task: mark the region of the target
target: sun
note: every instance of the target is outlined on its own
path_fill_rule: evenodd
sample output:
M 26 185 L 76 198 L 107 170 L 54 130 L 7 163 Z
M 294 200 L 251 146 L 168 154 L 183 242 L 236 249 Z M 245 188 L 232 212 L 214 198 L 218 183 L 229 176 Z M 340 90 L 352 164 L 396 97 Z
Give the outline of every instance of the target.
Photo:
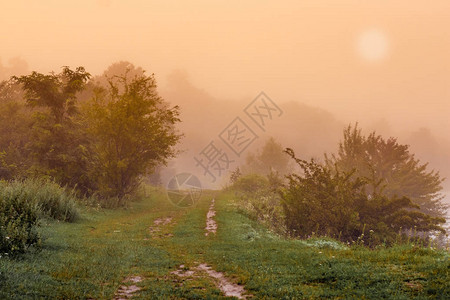
M 371 29 L 363 31 L 358 37 L 356 44 L 356 50 L 359 56 L 365 60 L 371 62 L 377 62 L 383 60 L 387 56 L 389 49 L 389 42 L 387 37 L 385 33 L 380 30 L 376 29 Z

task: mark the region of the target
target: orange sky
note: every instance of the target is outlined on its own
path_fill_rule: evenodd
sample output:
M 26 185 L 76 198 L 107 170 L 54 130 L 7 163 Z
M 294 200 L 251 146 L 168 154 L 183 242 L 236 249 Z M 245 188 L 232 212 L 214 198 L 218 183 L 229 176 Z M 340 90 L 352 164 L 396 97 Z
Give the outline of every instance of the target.
M 45 72 L 58 69 L 64 65 L 74 66 L 83 65 L 93 74 L 101 73 L 111 63 L 120 60 L 128 60 L 155 74 L 163 88 L 167 77 L 173 70 L 180 69 L 187 71 L 194 85 L 207 91 L 215 97 L 238 100 L 252 98 L 262 90 L 278 101 L 295 100 L 327 109 L 346 120 L 359 121 L 384 117 L 391 125 L 403 128 L 426 126 L 435 130 L 450 128 L 450 21 L 450 0 L 414 1 L 361 0 L 357 1 L 209 1 L 120 1 L 116 0 L 80 1 L 12 1 L 0 0 L 0 58 L 4 66 L 8 64 L 8 60 L 17 56 L 28 62 L 30 70 Z M 356 46 L 361 35 L 370 30 L 381 32 L 387 42 L 387 54 L 375 62 L 365 60 Z

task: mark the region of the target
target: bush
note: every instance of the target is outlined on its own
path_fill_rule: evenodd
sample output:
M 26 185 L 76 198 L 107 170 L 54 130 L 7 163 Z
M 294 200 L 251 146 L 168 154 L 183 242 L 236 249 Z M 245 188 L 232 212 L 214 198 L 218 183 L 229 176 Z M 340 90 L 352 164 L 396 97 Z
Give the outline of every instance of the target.
M 239 200 L 238 203 L 239 207 L 244 210 L 247 215 L 256 220 L 264 224 L 278 233 L 285 233 L 284 222 L 284 216 L 282 208 L 280 204 L 280 198 L 277 190 L 279 182 L 273 178 L 277 177 L 272 173 L 268 179 L 264 176 L 256 174 L 251 174 L 238 178 L 230 188 L 234 191 Z
M 23 194 L 17 193 L 5 193 L 2 185 L 0 200 L 0 252 L 12 254 L 24 252 L 29 246 L 35 245 L 40 246 L 40 237 L 36 229 L 38 221 L 38 209 L 35 204 L 28 200 Z
M 269 182 L 267 178 L 261 175 L 255 174 L 251 174 L 249 175 L 243 176 L 237 179 L 235 183 L 233 185 L 233 189 L 239 193 L 249 196 L 257 193 L 261 193 L 263 191 L 267 189 Z
M 328 168 L 313 161 L 309 162 L 296 158 L 292 149 L 285 150 L 296 162 L 302 170 L 302 174 L 292 174 L 288 176 L 289 182 L 287 186 L 283 188 L 281 194 L 287 229 L 290 235 L 305 238 L 309 236 L 329 236 L 337 238 L 342 241 L 375 246 L 383 243 L 392 245 L 397 239 L 397 234 L 406 230 L 416 230 L 420 232 L 446 231 L 439 225 L 444 223 L 445 219 L 433 217 L 418 211 L 419 206 L 415 205 L 407 197 L 389 197 L 377 191 L 378 183 L 365 178 L 353 176 L 353 173 L 342 172 L 338 170 L 333 171 Z
M 25 180 L 16 180 L 8 182 L 2 181 L 0 183 L 0 198 L 13 199 L 17 198 L 21 201 L 26 202 L 36 208 L 39 217 L 47 217 L 62 221 L 74 222 L 79 217 L 79 213 L 76 204 L 76 196 L 74 190 L 70 191 L 63 188 L 56 183 L 48 180 L 38 179 L 27 179 Z
M 23 252 L 31 246 L 39 246 L 41 241 L 40 236 L 37 229 L 39 218 L 52 218 L 58 220 L 71 222 L 75 220 L 80 216 L 76 206 L 76 197 L 74 191 L 68 191 L 57 184 L 51 181 L 40 179 L 27 179 L 25 180 L 16 180 L 8 182 L 4 181 L 0 181 L 0 252 L 14 254 Z

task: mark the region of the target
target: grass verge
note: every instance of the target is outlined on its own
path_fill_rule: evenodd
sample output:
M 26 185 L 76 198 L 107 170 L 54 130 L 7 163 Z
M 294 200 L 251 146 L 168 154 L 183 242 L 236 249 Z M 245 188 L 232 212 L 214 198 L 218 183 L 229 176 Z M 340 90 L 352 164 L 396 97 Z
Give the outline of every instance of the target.
M 84 211 L 80 220 L 72 224 L 50 221 L 40 229 L 44 239 L 42 252 L 24 254 L 20 259 L 0 258 L 0 298 L 10 299 L 21 298 L 79 298 L 112 299 L 127 276 L 143 276 L 143 281 L 136 284 L 142 289 L 134 294 L 133 299 L 220 299 L 224 297 L 211 278 L 204 276 L 180 277 L 172 273 L 182 265 L 185 272 L 205 262 L 232 280 L 244 285 L 247 292 L 257 299 L 328 298 L 332 299 L 355 298 L 378 299 L 382 298 L 405 299 L 450 299 L 450 257 L 448 252 L 415 246 L 411 244 L 373 250 L 361 247 L 348 247 L 332 240 L 316 239 L 304 241 L 282 239 L 256 222 L 239 213 L 231 203 L 232 195 L 225 193 L 218 194 L 206 193 L 195 207 L 187 209 L 179 209 L 170 204 L 163 193 L 154 191 L 151 196 L 139 202 L 131 203 L 127 209 L 98 211 L 91 209 Z M 218 230 L 216 235 L 205 236 L 206 214 L 213 196 L 216 200 Z M 154 221 L 169 218 L 173 221 L 168 224 Z

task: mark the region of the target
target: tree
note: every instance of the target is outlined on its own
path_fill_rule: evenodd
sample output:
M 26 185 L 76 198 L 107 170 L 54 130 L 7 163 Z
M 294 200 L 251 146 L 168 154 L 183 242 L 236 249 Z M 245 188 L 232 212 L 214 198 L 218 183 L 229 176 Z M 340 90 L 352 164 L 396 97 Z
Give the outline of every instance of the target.
M 93 180 L 100 195 L 106 197 L 116 196 L 120 199 L 134 191 L 143 176 L 153 171 L 156 166 L 166 163 L 168 159 L 176 155 L 175 146 L 181 137 L 175 129 L 175 124 L 180 122 L 178 108 L 177 106 L 169 108 L 166 102 L 157 94 L 154 76 L 137 75 L 131 80 L 125 75 L 110 79 L 108 89 L 99 89 L 93 99 L 85 108 L 88 136 L 90 140 L 90 147 L 84 151 L 89 163 L 89 177 Z
M 366 234 L 367 236 L 364 241 L 370 245 L 375 245 L 383 242 L 390 243 L 394 242 L 397 233 L 403 230 L 414 229 L 421 232 L 438 231 L 445 232 L 440 225 L 446 219 L 433 217 L 418 211 L 419 206 L 415 205 L 407 197 L 387 196 L 374 190 L 369 196 L 365 189 L 378 185 L 375 181 L 355 175 L 355 171 L 348 172 L 337 169 L 333 170 L 312 160 L 310 162 L 296 158 L 294 152 L 290 149 L 286 149 L 286 153 L 292 157 L 302 170 L 301 174 L 292 173 L 288 177 L 289 183 L 280 191 L 287 229 L 292 236 L 307 237 L 315 234 L 332 236 L 347 242 L 355 242 Z
M 404 196 L 412 200 L 412 202 L 420 206 L 422 212 L 435 216 L 445 216 L 446 212 L 446 207 L 442 202 L 443 196 L 439 193 L 442 189 L 442 183 L 444 179 L 440 177 L 439 172 L 427 170 L 428 164 L 423 164 L 409 152 L 409 146 L 399 144 L 395 138 L 390 138 L 386 140 L 374 132 L 370 133 L 367 137 L 362 135 L 361 131 L 356 124 L 353 128 L 350 124 L 344 131 L 344 139 L 340 142 L 338 154 L 330 157 L 326 156 L 326 161 L 329 168 L 332 169 L 336 168 L 347 173 L 355 169 L 354 175 L 358 177 L 364 177 L 369 178 L 374 182 L 378 182 L 381 184 L 377 185 L 387 197 L 399 196 L 400 197 Z
M 0 84 L 0 103 L 12 103 L 10 102 L 18 103 L 22 104 L 24 96 L 24 93 L 20 85 L 13 79 L 8 79 L 10 80 L 1 81 Z
M 104 71 L 102 75 L 93 77 L 92 80 L 98 86 L 105 88 L 109 88 L 109 81 L 117 77 L 125 77 L 129 80 L 131 80 L 137 76 L 141 76 L 145 75 L 145 70 L 140 67 L 136 67 L 135 65 L 130 62 L 126 61 L 120 61 L 112 64 Z
M 62 73 L 56 74 L 52 73 L 47 75 L 36 72 L 26 76 L 12 77 L 16 82 L 22 85 L 28 106 L 34 109 L 33 119 L 32 136 L 27 146 L 34 161 L 31 172 L 52 177 L 62 184 L 68 184 L 72 186 L 79 184 L 84 176 L 83 161 L 79 147 L 86 141 L 77 119 L 77 109 L 76 102 L 78 93 L 82 91 L 90 75 L 82 66 L 72 70 L 68 67 L 63 67 Z
M 266 142 L 260 152 L 254 154 L 252 153 L 249 154 L 246 159 L 246 163 L 243 167 L 243 173 L 249 174 L 250 173 L 255 173 L 264 175 L 268 175 L 271 173 L 277 173 L 283 175 L 288 173 L 289 169 L 289 159 L 283 151 L 283 147 L 271 136 Z
M 24 177 L 31 163 L 29 158 L 30 154 L 25 147 L 31 138 L 30 133 L 30 129 L 32 125 L 32 121 L 29 110 L 24 106 L 22 90 L 18 84 L 14 84 L 12 80 L 0 82 L 0 179 L 10 180 L 16 177 Z
M 76 94 L 82 90 L 90 76 L 83 67 L 79 67 L 74 71 L 65 66 L 60 74 L 55 74 L 45 75 L 34 71 L 31 75 L 16 77 L 12 77 L 22 84 L 26 94 L 28 104 L 33 107 L 41 107 L 49 109 L 53 118 L 55 124 L 61 124 L 65 118 L 72 116 L 76 111 Z

